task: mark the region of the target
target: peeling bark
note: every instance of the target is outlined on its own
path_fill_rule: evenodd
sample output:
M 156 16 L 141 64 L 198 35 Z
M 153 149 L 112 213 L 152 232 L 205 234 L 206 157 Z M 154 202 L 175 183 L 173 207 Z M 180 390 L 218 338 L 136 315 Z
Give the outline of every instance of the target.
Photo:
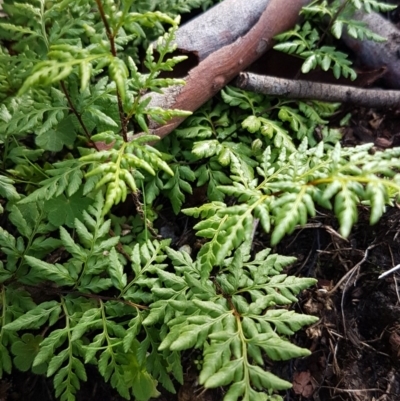
M 219 49 L 232 43 L 245 34 L 255 25 L 268 4 L 271 0 L 253 0 L 249 1 L 237 0 L 226 0 L 215 6 L 210 10 L 191 20 L 180 27 L 177 33 L 175 42 L 180 53 L 193 53 L 198 57 L 198 61 L 202 61 L 212 53 Z

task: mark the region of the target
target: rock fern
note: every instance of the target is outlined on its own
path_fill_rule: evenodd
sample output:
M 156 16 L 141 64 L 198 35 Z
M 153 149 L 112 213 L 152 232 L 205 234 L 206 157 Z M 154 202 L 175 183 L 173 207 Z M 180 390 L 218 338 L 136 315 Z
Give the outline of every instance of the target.
M 313 0 L 300 11 L 305 21 L 302 25 L 298 25 L 293 29 L 277 36 L 278 44 L 273 47 L 283 52 L 296 55 L 304 59 L 301 70 L 304 74 L 318 67 L 325 71 L 331 70 L 336 78 L 342 76 L 354 80 L 357 75 L 347 54 L 338 50 L 332 45 L 321 45 L 327 36 L 333 39 L 340 39 L 345 31 L 352 38 L 363 40 L 383 41 L 387 39 L 375 33 L 365 26 L 366 24 L 353 18 L 355 10 L 383 12 L 388 12 L 396 7 L 385 2 L 373 0 L 335 0 L 331 2 L 324 0 Z
M 157 138 L 148 134 L 148 118 L 161 123 L 187 112 L 149 107 L 149 93 L 184 82 L 159 76 L 162 72 L 172 70 L 182 57 L 170 57 L 180 14 L 196 7 L 208 8 L 213 2 L 208 0 L 121 1 L 37 1 L 18 3 L 5 0 L 3 9 L 9 17 L 0 23 L 0 286 L 0 375 L 12 374 L 13 368 L 51 377 L 57 399 L 74 400 L 82 382 L 89 379 L 88 364 L 97 368 L 101 376 L 124 398 L 145 401 L 158 396 L 160 384 L 172 394 L 185 378 L 181 352 L 195 347 L 201 353 L 200 384 L 208 388 L 224 387 L 224 400 L 280 400 L 279 391 L 291 387 L 289 382 L 272 374 L 264 362 L 308 356 L 309 351 L 290 343 L 289 337 L 317 318 L 298 314 L 291 307 L 302 290 L 316 283 L 314 279 L 287 276 L 283 269 L 295 261 L 292 257 L 272 254 L 269 249 L 252 252 L 252 238 L 260 230 L 270 233 L 272 245 L 314 216 L 318 208 L 332 209 L 345 237 L 357 220 L 359 204 L 369 205 L 372 225 L 397 198 L 400 190 L 398 149 L 372 153 L 370 147 L 342 148 L 338 142 L 341 133 L 325 126 L 339 105 L 274 99 L 228 87 L 184 122 L 174 133 L 156 144 Z M 171 239 L 161 237 L 154 227 L 163 205 L 170 204 L 175 215 L 182 212 L 197 219 L 195 229 L 207 241 L 193 257 L 171 245 Z M 295 28 L 297 51 L 313 51 L 318 39 L 311 27 Z M 328 14 L 338 3 L 313 2 L 305 11 L 309 16 Z M 187 209 L 187 199 L 194 186 L 202 187 L 207 201 Z M 354 6 L 379 7 L 375 1 L 352 2 Z M 157 39 L 157 58 L 150 42 Z M 340 33 L 339 18 L 333 32 Z M 354 26 L 359 37 L 363 28 Z

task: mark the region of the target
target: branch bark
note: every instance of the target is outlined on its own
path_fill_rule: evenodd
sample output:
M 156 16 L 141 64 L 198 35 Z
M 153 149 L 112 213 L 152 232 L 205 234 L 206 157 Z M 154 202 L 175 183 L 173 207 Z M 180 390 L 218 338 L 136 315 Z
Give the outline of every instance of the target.
M 229 45 L 247 33 L 257 22 L 270 1 L 271 0 L 254 0 L 250 1 L 236 0 L 225 0 L 204 13 L 181 26 L 178 30 L 175 41 L 179 52 L 186 53 L 190 52 L 196 55 L 199 61 L 202 61 L 212 53 L 225 46 Z
M 392 90 L 384 90 L 364 89 L 341 85 L 336 85 L 300 80 L 293 80 L 260 75 L 251 73 L 241 73 L 234 83 L 238 88 L 268 95 L 281 96 L 293 99 L 310 99 L 331 102 L 335 102 L 352 103 L 361 106 L 380 108 L 395 107 L 400 106 L 400 91 Z
M 189 111 L 194 111 L 211 98 L 243 70 L 251 64 L 272 47 L 274 36 L 290 28 L 295 24 L 302 6 L 307 4 L 310 0 L 259 0 L 255 1 L 243 0 L 226 0 L 204 14 L 210 13 L 205 18 L 216 18 L 209 15 L 219 16 L 223 6 L 225 10 L 230 10 L 229 14 L 222 14 L 224 22 L 222 29 L 218 26 L 219 34 L 212 30 L 210 34 L 202 23 L 196 22 L 201 29 L 196 31 L 198 35 L 202 35 L 202 39 L 197 39 L 192 43 L 205 43 L 210 36 L 216 35 L 223 41 L 216 43 L 222 43 L 222 47 L 210 53 L 197 50 L 200 61 L 198 65 L 189 71 L 188 75 L 184 78 L 186 82 L 185 86 L 167 88 L 163 94 L 149 94 L 152 99 L 149 105 L 169 109 L 181 109 Z M 174 118 L 165 125 L 159 126 L 153 122 L 150 126 L 151 133 L 162 137 L 167 135 L 182 122 L 185 118 Z M 234 35 L 227 34 L 227 27 L 236 25 L 237 15 L 235 10 L 246 10 L 243 15 L 248 15 L 247 30 L 245 34 L 243 29 L 235 30 Z M 253 10 L 254 15 L 248 12 L 249 8 L 253 7 L 253 2 L 258 6 Z M 190 52 L 198 45 L 188 45 Z M 177 43 L 179 43 L 180 34 L 178 29 Z M 190 30 L 189 22 L 184 29 Z

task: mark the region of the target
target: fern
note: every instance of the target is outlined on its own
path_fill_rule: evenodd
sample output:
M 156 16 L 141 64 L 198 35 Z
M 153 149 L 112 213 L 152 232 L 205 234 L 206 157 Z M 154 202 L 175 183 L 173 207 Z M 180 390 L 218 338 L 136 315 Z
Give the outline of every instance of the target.
M 24 199 L 24 203 L 61 196 L 64 192 L 69 197 L 76 192 L 82 181 L 82 170 L 87 162 L 97 162 L 110 159 L 107 164 L 93 168 L 86 174 L 86 178 L 95 177 L 86 182 L 84 193 L 106 186 L 105 214 L 115 205 L 125 200 L 129 192 L 137 193 L 137 181 L 144 178 L 136 169 L 141 168 L 153 175 L 158 168 L 173 174 L 158 152 L 142 143 L 155 139 L 148 136 L 128 141 L 128 125 L 133 118 L 141 129 L 147 132 L 146 116 L 162 123 L 173 117 L 188 114 L 183 112 L 147 107 L 149 99 L 143 101 L 140 94 L 147 90 L 154 90 L 182 82 L 181 80 L 158 78 L 159 72 L 172 69 L 183 57 L 166 58 L 167 54 L 174 50 L 172 43 L 179 19 L 173 19 L 159 11 L 142 14 L 129 13 L 126 8 L 116 21 L 108 8 L 102 9 L 103 37 L 106 32 L 110 39 L 109 48 L 94 38 L 100 38 L 100 31 L 91 32 L 93 46 L 84 48 L 80 42 L 73 43 L 63 42 L 59 34 L 55 39 L 41 28 L 48 17 L 62 12 L 64 6 L 54 6 L 44 12 L 43 8 L 31 8 L 29 12 L 37 19 L 36 27 L 41 29 L 39 34 L 47 48 L 47 58 L 35 64 L 19 91 L 19 95 L 25 94 L 25 100 L 12 100 L 8 107 L 3 105 L 3 127 L 7 136 L 22 135 L 33 130 L 36 135 L 36 144 L 45 150 L 60 151 L 65 146 L 74 146 L 78 133 L 86 134 L 86 141 L 113 143 L 115 148 L 90 155 L 85 154 L 79 163 L 74 160 L 60 162 L 52 169 L 42 173 L 53 176 L 37 183 L 41 188 Z M 150 46 L 146 54 L 145 64 L 150 74 L 141 74 L 133 60 L 129 58 L 125 61 L 117 57 L 118 31 L 124 24 L 145 24 L 156 25 L 161 22 L 172 24 L 173 28 L 158 43 L 159 59 L 155 61 Z M 88 89 L 91 79 L 107 66 L 111 83 L 105 78 L 98 81 L 92 90 Z M 53 85 L 60 83 L 60 90 L 51 88 L 49 93 L 38 91 L 34 87 Z M 105 111 L 110 105 L 114 112 Z M 11 29 L 9 23 L 2 29 Z M 70 100 L 74 94 L 75 103 Z M 111 26 L 106 22 L 108 17 Z
M 129 190 L 134 193 L 137 192 L 137 178 L 142 179 L 145 177 L 136 170 L 139 168 L 146 171 L 150 174 L 155 175 L 154 168 L 163 170 L 172 175 L 174 174 L 166 162 L 162 159 L 162 155 L 156 150 L 145 144 L 146 142 L 157 139 L 158 137 L 148 135 L 137 138 L 128 143 L 123 143 L 118 151 L 114 149 L 107 151 L 97 152 L 81 157 L 80 161 L 85 162 L 96 163 L 94 168 L 86 174 L 86 178 L 100 176 L 95 188 L 98 189 L 107 184 L 106 197 L 106 201 L 103 212 L 104 216 L 111 208 L 111 207 L 125 201 Z M 86 193 L 93 189 L 91 181 L 88 181 L 84 191 Z M 104 162 L 109 159 L 111 160 Z
M 157 138 L 148 134 L 149 120 L 161 123 L 189 113 L 150 107 L 150 94 L 184 81 L 162 77 L 162 73 L 173 70 L 183 57 L 173 57 L 180 13 L 211 6 L 214 0 L 176 0 L 108 2 L 34 0 L 28 4 L 5 1 L 4 8 L 9 18 L 0 23 L 0 214 L 0 376 L 13 374 L 13 369 L 47 375 L 53 379 L 55 396 L 62 400 L 75 400 L 90 364 L 122 397 L 146 401 L 159 395 L 160 385 L 173 394 L 187 367 L 181 351 L 196 348 L 202 355 L 199 381 L 205 388 L 225 387 L 224 400 L 280 400 L 279 392 L 291 385 L 269 372 L 264 359 L 281 360 L 309 355 L 309 351 L 290 343 L 289 337 L 317 318 L 299 314 L 290 308 L 302 290 L 316 283 L 314 279 L 287 276 L 281 271 L 295 261 L 293 257 L 271 254 L 269 249 L 256 253 L 251 252 L 253 238 L 260 228 L 270 234 L 272 245 L 314 216 L 318 207 L 332 209 L 345 236 L 357 220 L 359 204 L 369 207 L 371 225 L 377 222 L 387 207 L 399 198 L 399 149 L 372 154 L 368 145 L 350 149 L 339 146 L 340 132 L 326 125 L 340 105 L 271 98 L 228 87 L 189 118 L 173 134 L 156 143 Z M 325 42 L 316 22 L 334 16 L 340 2 L 312 2 L 303 12 L 309 22 L 283 37 L 291 42 L 284 48 L 308 58 L 305 71 L 319 65 L 338 74 L 353 74 L 348 59 Z M 167 201 L 177 216 L 182 212 L 196 219 L 195 230 L 206 241 L 194 256 L 169 248 L 171 240 L 159 237 L 157 219 Z M 371 0 L 354 1 L 329 24 L 332 34 L 337 37 L 345 30 L 358 38 L 380 39 L 350 18 L 354 8 L 387 10 L 382 4 Z M 197 184 L 201 196 L 191 196 L 190 209 L 186 198 Z M 156 39 L 157 58 L 151 44 Z
M 346 54 L 337 50 L 331 46 L 324 46 L 316 48 L 320 38 L 318 31 L 312 28 L 310 23 L 306 22 L 302 27 L 296 25 L 295 29 L 276 36 L 276 40 L 284 42 L 274 46 L 275 49 L 290 54 L 295 54 L 305 59 L 301 68 L 302 73 L 307 73 L 318 66 L 327 72 L 331 67 L 336 78 L 338 78 L 343 75 L 346 79 L 348 77 L 353 81 L 356 77 L 356 73 L 351 67 L 351 62 Z M 337 29 L 334 33 L 338 34 Z M 293 39 L 289 41 L 292 37 Z
M 199 381 L 207 388 L 214 388 L 223 385 L 229 388 L 223 400 L 283 399 L 272 395 L 275 390 L 288 389 L 291 385 L 264 369 L 263 353 L 273 360 L 281 360 L 308 355 L 308 351 L 293 345 L 281 336 L 292 334 L 303 326 L 313 322 L 316 318 L 299 315 L 292 311 L 270 308 L 276 305 L 290 304 L 301 290 L 313 284 L 314 279 L 296 279 L 280 274 L 283 267 L 294 259 L 269 254 L 269 249 L 262 251 L 252 260 L 238 249 L 232 259 L 225 260 L 214 284 L 211 280 L 200 280 L 202 263 L 201 259 L 193 262 L 189 256 L 169 249 L 169 254 L 181 279 L 176 281 L 175 296 L 164 301 L 169 303 L 176 309 L 176 317 L 168 322 L 170 331 L 161 344 L 160 350 L 169 349 L 177 352 L 193 347 L 203 349 L 203 361 Z M 154 313 L 152 307 L 149 317 L 142 323 L 149 324 Z M 165 286 L 169 288 L 168 277 L 161 276 Z M 180 300 L 185 291 L 189 302 Z M 260 391 L 267 388 L 269 396 Z
M 279 43 L 273 47 L 288 54 L 294 54 L 304 59 L 301 69 L 302 73 L 307 73 L 319 66 L 324 71 L 332 70 L 334 75 L 337 79 L 341 76 L 354 80 L 357 76 L 355 71 L 351 66 L 351 62 L 346 54 L 337 50 L 334 46 L 321 45 L 322 38 L 319 27 L 327 25 L 330 34 L 336 39 L 340 39 L 344 30 L 352 37 L 356 39 L 365 39 L 377 41 L 385 41 L 386 39 L 368 29 L 365 24 L 352 18 L 354 14 L 355 10 L 363 8 L 366 12 L 377 11 L 386 12 L 394 9 L 395 6 L 389 5 L 380 1 L 370 0 L 351 0 L 344 3 L 340 1 L 329 2 L 325 0 L 315 0 L 303 7 L 301 13 L 306 19 L 302 26 L 298 25 L 293 29 L 276 36 Z M 325 36 L 326 32 L 322 34 Z
M 239 205 L 229 206 L 222 203 L 211 203 L 198 208 L 186 209 L 185 213 L 195 217 L 202 217 L 202 221 L 195 226 L 199 235 L 212 240 L 201 249 L 200 254 L 204 259 L 204 269 L 209 270 L 214 262 L 218 264 L 251 235 L 257 218 L 266 232 L 272 232 L 271 241 L 273 245 L 281 240 L 284 235 L 292 232 L 297 225 L 305 224 L 309 217 L 315 216 L 315 210 L 317 205 L 332 209 L 334 203 L 334 211 L 338 218 L 342 235 L 347 236 L 357 219 L 357 205 L 366 200 L 371 206 L 371 224 L 376 223 L 385 210 L 385 205 L 389 204 L 391 196 L 398 196 L 400 188 L 396 171 L 399 166 L 399 150 L 395 149 L 370 155 L 368 151 L 372 145 L 365 145 L 350 149 L 342 149 L 338 142 L 334 148 L 324 152 L 322 143 L 318 147 L 307 150 L 307 143 L 305 139 L 297 152 L 291 153 L 283 152 L 277 157 L 269 147 L 263 152 L 261 168 L 256 169 L 260 176 L 255 179 L 248 176 L 242 180 L 235 179 L 232 186 L 219 186 L 220 191 L 237 198 Z

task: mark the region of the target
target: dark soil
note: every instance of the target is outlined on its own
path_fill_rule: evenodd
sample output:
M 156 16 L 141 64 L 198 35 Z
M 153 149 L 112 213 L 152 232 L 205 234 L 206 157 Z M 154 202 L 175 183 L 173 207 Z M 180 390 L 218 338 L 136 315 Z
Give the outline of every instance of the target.
M 286 401 L 309 400 L 322 401 L 335 399 L 360 401 L 381 400 L 394 401 L 400 398 L 400 308 L 399 277 L 396 273 L 382 279 L 378 278 L 381 273 L 400 263 L 398 231 L 400 227 L 400 211 L 393 207 L 376 227 L 369 227 L 366 216 L 358 223 L 348 241 L 341 239 L 335 234 L 327 216 L 322 216 L 320 222 L 325 227 L 305 229 L 298 233 L 296 240 L 286 248 L 289 253 L 297 255 L 299 259 L 297 266 L 293 267 L 291 273 L 318 278 L 317 288 L 304 292 L 298 306 L 299 310 L 319 316 L 320 321 L 296 337 L 299 343 L 310 348 L 313 353 L 309 358 L 296 361 L 286 369 L 287 379 L 293 381 L 293 389 L 287 394 Z

